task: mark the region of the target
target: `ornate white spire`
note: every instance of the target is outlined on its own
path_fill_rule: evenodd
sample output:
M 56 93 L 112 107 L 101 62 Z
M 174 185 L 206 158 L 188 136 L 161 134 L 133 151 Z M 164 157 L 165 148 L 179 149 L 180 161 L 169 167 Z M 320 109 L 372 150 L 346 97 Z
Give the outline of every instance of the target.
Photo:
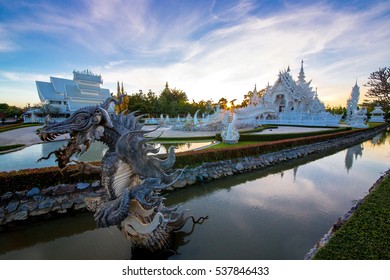
M 300 84 L 306 83 L 305 82 L 305 77 L 303 65 L 303 60 L 301 60 L 301 65 L 300 72 L 298 78 Z
M 360 92 L 359 86 L 357 84 L 357 78 L 355 84 L 352 88 L 352 90 L 349 98 L 347 101 L 347 115 L 350 116 L 352 115 L 357 108 L 359 100 Z
M 359 99 L 360 93 L 359 85 L 358 87 L 357 83 L 357 78 L 354 86 L 352 89 L 351 95 L 352 101 L 353 99 L 356 104 L 356 107 Z

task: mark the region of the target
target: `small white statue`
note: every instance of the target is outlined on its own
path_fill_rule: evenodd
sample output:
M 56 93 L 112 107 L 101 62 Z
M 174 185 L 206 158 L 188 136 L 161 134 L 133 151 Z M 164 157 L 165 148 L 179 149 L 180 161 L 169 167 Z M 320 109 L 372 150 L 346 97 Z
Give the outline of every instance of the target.
M 233 144 L 239 143 L 238 142 L 240 136 L 238 131 L 235 127 L 236 115 L 233 113 L 229 115 L 228 122 L 227 126 L 224 126 L 223 130 L 221 134 L 222 139 L 224 143 Z

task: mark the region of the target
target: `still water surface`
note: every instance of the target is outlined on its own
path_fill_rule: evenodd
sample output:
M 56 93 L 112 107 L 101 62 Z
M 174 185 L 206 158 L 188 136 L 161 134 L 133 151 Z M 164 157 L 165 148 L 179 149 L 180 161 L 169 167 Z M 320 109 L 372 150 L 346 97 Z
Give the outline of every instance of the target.
M 364 196 L 373 183 L 390 167 L 390 133 L 382 133 L 371 140 L 320 159 L 318 155 L 268 169 L 235 176 L 202 185 L 196 185 L 172 193 L 167 196 L 166 205 L 181 203 L 195 217 L 206 216 L 210 217 L 203 224 L 195 226 L 192 232 L 190 222 L 175 236 L 173 247 L 178 253 L 160 256 L 175 259 L 303 259 L 306 254 L 340 216 L 350 209 L 354 200 Z M 85 213 L 50 221 L 42 222 L 24 227 L 16 227 L 0 233 L 0 259 L 133 259 L 146 257 L 134 252 L 116 227 L 105 229 L 96 229 L 91 213 Z
M 4 154 L 0 154 L 0 172 L 5 171 L 18 170 L 32 168 L 40 168 L 58 165 L 55 161 L 55 156 L 53 155 L 47 160 L 36 161 L 42 157 L 46 157 L 51 152 L 66 145 L 68 141 L 55 141 L 32 145 L 20 150 L 13 152 Z M 109 149 L 106 145 L 100 142 L 94 142 L 86 152 L 81 155 L 72 157 L 72 159 L 85 162 L 100 161 L 105 153 Z M 208 142 L 177 143 L 171 143 L 155 144 L 157 145 L 161 145 L 160 154 L 164 154 L 170 146 L 176 146 L 175 152 L 181 152 L 200 148 L 212 144 L 209 140 Z

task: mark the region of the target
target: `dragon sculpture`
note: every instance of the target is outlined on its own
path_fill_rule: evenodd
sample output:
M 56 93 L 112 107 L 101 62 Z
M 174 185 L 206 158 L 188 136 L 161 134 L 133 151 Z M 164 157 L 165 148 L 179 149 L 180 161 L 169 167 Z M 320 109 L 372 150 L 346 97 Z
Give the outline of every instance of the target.
M 54 140 L 58 135 L 69 133 L 70 137 L 67 145 L 52 152 L 46 157 L 40 159 L 48 159 L 53 153 L 62 171 L 71 162 L 78 164 L 80 172 L 88 173 L 101 172 L 101 183 L 106 189 L 108 199 L 96 207 L 94 217 L 98 227 L 118 226 L 126 237 L 135 246 L 154 251 L 168 249 L 172 233 L 183 227 L 187 220 L 191 218 L 194 223 L 198 223 L 202 218 L 197 221 L 191 216 L 185 217 L 185 211 L 178 206 L 168 208 L 164 206 L 161 191 L 173 185 L 185 169 L 172 170 L 175 159 L 174 146 L 169 147 L 167 159 L 162 159 L 156 156 L 160 149 L 149 142 L 157 138 L 151 139 L 145 137 L 150 131 L 142 130 L 142 124 L 138 121 L 142 116 L 135 116 L 136 112 L 116 114 L 107 112 L 111 102 L 121 104 L 123 95 L 117 99 L 113 97 L 108 98 L 103 104 L 79 109 L 63 122 L 55 123 L 47 119 L 45 124 L 39 133 L 40 138 L 44 141 Z M 101 166 L 99 167 L 76 161 L 71 159 L 72 155 L 84 153 L 94 141 L 100 141 L 108 145 L 108 150 L 103 157 Z

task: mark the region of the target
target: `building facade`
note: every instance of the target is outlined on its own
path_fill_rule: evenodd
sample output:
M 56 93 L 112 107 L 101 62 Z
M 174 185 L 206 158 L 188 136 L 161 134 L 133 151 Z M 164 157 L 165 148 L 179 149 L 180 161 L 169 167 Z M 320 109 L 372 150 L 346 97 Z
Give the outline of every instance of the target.
M 81 108 L 86 106 L 98 104 L 104 102 L 107 98 L 111 96 L 109 89 L 101 88 L 103 81 L 101 76 L 93 74 L 90 70 L 86 70 L 81 72 L 77 71 L 73 71 L 73 80 L 54 77 L 50 77 L 50 82 L 35 81 L 39 97 L 42 102 L 48 104 L 58 109 L 60 115 L 69 115 Z

